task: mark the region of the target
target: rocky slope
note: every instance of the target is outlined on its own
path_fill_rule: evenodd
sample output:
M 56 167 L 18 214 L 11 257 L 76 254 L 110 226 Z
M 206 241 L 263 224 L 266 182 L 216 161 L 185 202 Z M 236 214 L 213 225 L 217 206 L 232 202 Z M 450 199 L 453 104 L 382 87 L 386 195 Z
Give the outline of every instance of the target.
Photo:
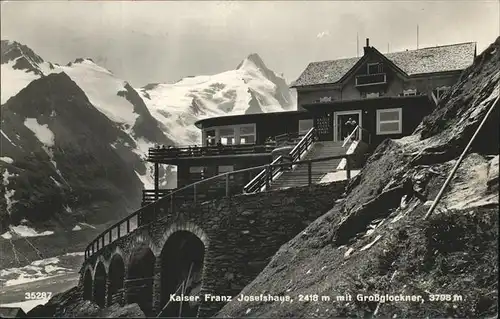
M 426 117 L 413 135 L 399 140 L 387 140 L 378 147 L 361 172 L 350 184 L 346 197 L 340 208 L 341 214 L 328 213 L 314 222 L 299 235 L 281 248 L 261 274 L 240 293 L 247 295 L 259 295 L 290 296 L 294 302 L 241 302 L 234 300 L 223 308 L 216 317 L 292 317 L 296 318 L 327 317 L 368 317 L 377 316 L 386 318 L 417 317 L 494 318 L 498 317 L 498 132 L 499 124 L 498 97 L 500 93 L 500 37 L 481 54 L 430 116 Z M 478 136 L 433 214 L 426 220 L 424 216 L 459 156 L 488 110 L 496 100 L 496 107 Z M 421 300 L 401 302 L 376 299 L 358 300 L 375 294 L 397 296 L 422 296 Z

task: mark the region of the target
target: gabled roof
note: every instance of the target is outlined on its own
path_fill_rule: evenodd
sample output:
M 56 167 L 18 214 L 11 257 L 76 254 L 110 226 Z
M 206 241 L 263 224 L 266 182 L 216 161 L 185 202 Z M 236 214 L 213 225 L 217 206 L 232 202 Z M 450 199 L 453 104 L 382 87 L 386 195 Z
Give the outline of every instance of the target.
M 475 56 L 476 46 L 476 42 L 469 42 L 467 43 L 455 44 L 404 51 L 386 54 L 383 55 L 410 76 L 420 74 L 463 70 L 472 64 Z M 352 58 L 315 62 L 310 63 L 296 81 L 291 86 L 296 87 L 324 84 L 332 84 L 336 83 L 344 77 L 363 57 Z

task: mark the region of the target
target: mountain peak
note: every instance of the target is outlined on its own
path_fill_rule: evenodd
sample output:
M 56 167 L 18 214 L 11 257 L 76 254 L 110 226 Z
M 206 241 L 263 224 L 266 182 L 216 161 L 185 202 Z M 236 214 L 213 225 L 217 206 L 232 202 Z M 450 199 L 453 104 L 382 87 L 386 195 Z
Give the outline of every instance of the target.
M 89 61 L 94 64 L 96 63 L 90 58 L 78 58 L 73 61 L 74 62 L 70 62 L 66 65 L 68 66 L 72 66 L 74 64 L 84 63 L 88 61 Z
M 250 53 L 237 67 L 237 69 L 242 69 L 250 65 L 253 65 L 259 69 L 265 70 L 269 69 L 267 67 L 260 56 L 256 53 Z
M 23 56 L 25 59 L 33 64 L 39 64 L 44 62 L 42 58 L 39 56 L 31 49 L 27 46 L 20 43 L 16 41 L 8 40 L 1 40 L 1 64 L 7 63 L 10 61 L 15 60 Z

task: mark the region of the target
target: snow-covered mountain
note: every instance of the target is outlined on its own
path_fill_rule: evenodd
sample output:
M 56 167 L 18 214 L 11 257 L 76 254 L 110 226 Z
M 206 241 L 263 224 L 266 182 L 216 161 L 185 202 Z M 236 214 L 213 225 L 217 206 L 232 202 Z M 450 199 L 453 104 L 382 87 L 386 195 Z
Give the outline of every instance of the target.
M 155 144 L 172 144 L 183 145 L 199 143 L 201 135 L 193 122 L 208 117 L 263 112 L 273 112 L 295 109 L 295 102 L 285 81 L 267 68 L 258 55 L 252 54 L 242 61 L 236 69 L 211 76 L 198 76 L 183 79 L 174 84 L 153 84 L 137 89 L 87 58 L 61 65 L 45 61 L 28 47 L 17 42 L 1 40 L 1 109 L 2 113 L 0 171 L 3 177 L 0 195 L 0 235 L 11 229 L 3 238 L 16 234 L 11 225 L 18 225 L 24 220 L 23 226 L 49 229 L 55 223 L 72 228 L 79 222 L 100 223 L 115 219 L 139 207 L 142 187 L 152 188 L 151 164 L 143 162 L 149 147 Z M 170 187 L 175 172 L 167 167 L 162 174 L 162 187 Z
M 157 121 L 152 117 L 142 99 L 128 83 L 115 77 L 111 72 L 95 64 L 89 59 L 78 59 L 64 66 L 46 62 L 27 47 L 16 42 L 2 40 L 1 89 L 2 103 L 1 150 L 0 167 L 3 180 L 0 197 L 0 230 L 4 238 L 13 235 L 3 233 L 12 225 L 18 225 L 23 218 L 36 225 L 46 221 L 51 227 L 54 221 L 72 227 L 78 222 L 90 220 L 100 223 L 115 219 L 139 207 L 142 188 L 152 188 L 151 164 L 144 162 L 148 147 L 158 144 L 172 143 L 161 130 Z M 162 174 L 164 187 L 172 175 L 167 168 Z
M 210 76 L 199 76 L 184 78 L 173 84 L 149 84 L 142 88 L 137 89 L 148 107 L 151 113 L 160 123 L 168 137 L 183 145 L 201 143 L 201 131 L 193 125 L 195 121 L 203 118 L 220 116 L 255 113 L 284 111 L 296 109 L 296 100 L 292 97 L 290 89 L 283 78 L 279 77 L 272 71 L 268 69 L 260 57 L 256 54 L 251 54 L 238 65 L 236 69 Z

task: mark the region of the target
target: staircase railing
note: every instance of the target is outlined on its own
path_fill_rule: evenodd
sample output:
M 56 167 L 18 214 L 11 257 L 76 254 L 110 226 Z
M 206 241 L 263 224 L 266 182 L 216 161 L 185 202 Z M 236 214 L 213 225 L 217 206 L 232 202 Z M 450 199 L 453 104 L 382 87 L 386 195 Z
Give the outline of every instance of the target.
M 361 133 L 366 132 L 368 136 L 368 144 L 371 145 L 371 132 L 370 132 L 359 125 L 357 125 L 353 130 L 344 140 L 342 147 L 345 147 L 348 142 L 351 141 L 356 132 L 359 132 L 359 140 L 363 141 L 363 137 Z
M 261 171 L 257 176 L 244 186 L 243 191 L 245 193 L 253 193 L 262 191 L 270 187 L 271 182 L 278 177 L 280 173 L 286 169 L 285 165 L 283 165 L 271 170 L 267 168 Z M 314 140 L 315 134 L 315 128 L 313 127 L 305 134 L 292 150 L 288 153 L 288 162 L 294 162 L 298 161 L 307 150 Z M 284 156 L 279 156 L 270 164 L 281 164 L 286 162 Z M 296 136 L 299 136 L 298 132 Z
M 284 157 L 281 155 L 272 162 L 270 167 L 266 167 L 253 178 L 250 182 L 245 185 L 243 189 L 244 193 L 252 193 L 264 190 L 266 189 L 263 187 L 269 187 L 272 181 L 278 174 L 281 170 L 281 167 L 272 165 L 276 165 L 284 163 Z M 278 169 L 275 168 L 278 167 Z
M 315 128 L 313 127 L 306 133 L 300 141 L 292 150 L 289 154 L 291 157 L 291 161 L 294 162 L 300 160 L 301 156 L 306 152 L 309 147 L 314 141 L 316 133 Z
M 290 167 L 290 162 L 279 163 L 275 161 L 276 163 L 252 167 L 225 173 L 205 179 L 175 190 L 160 199 L 141 208 L 109 227 L 100 234 L 86 247 L 85 254 L 85 259 L 87 259 L 97 252 L 118 239 L 125 236 L 140 227 L 160 218 L 171 216 L 175 213 L 177 208 L 191 201 L 192 204 L 196 204 L 200 199 L 207 200 L 229 196 L 242 193 L 239 185 L 231 186 L 230 176 L 264 169 L 274 175 L 285 167 Z M 304 161 L 297 161 L 293 163 L 294 165 L 307 164 L 309 168 L 309 184 L 312 183 L 311 175 L 312 169 L 312 163 L 345 158 L 349 164 L 351 155 L 339 155 L 337 156 L 327 157 Z M 213 182 L 222 179 L 225 181 L 225 188 L 220 192 L 209 193 L 207 188 L 203 189 L 203 186 L 213 186 Z M 346 172 L 347 179 L 350 179 L 351 175 L 349 165 L 347 165 Z

